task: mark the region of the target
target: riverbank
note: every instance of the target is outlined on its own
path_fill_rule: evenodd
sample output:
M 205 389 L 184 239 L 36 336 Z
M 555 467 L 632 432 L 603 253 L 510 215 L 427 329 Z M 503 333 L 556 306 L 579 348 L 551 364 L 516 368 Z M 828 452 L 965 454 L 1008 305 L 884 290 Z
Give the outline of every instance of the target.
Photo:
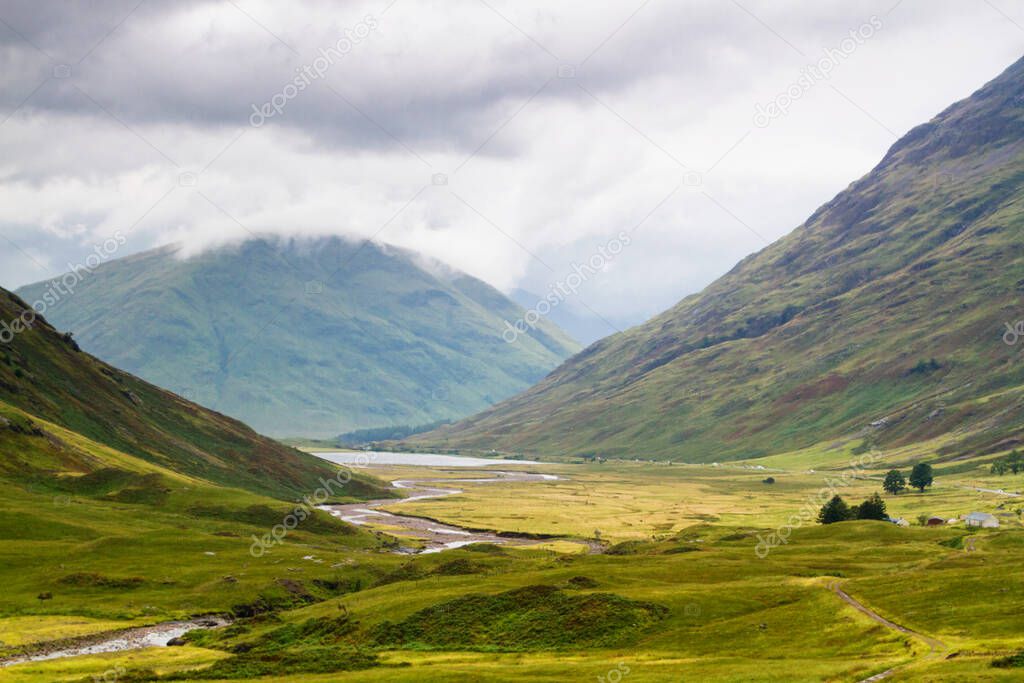
M 552 482 L 562 480 L 558 475 L 540 473 L 481 470 L 482 477 L 445 479 L 437 478 L 393 480 L 392 486 L 407 496 L 400 500 L 386 499 L 355 504 L 321 506 L 324 510 L 345 522 L 359 526 L 371 527 L 402 539 L 411 539 L 415 545 L 401 545 L 395 552 L 406 554 L 425 554 L 441 552 L 478 543 L 517 546 L 533 545 L 563 537 L 557 535 L 517 533 L 453 525 L 425 515 L 405 515 L 379 509 L 385 506 L 393 507 L 401 504 L 462 495 L 465 490 L 454 488 L 442 488 L 436 485 L 464 484 L 477 485 L 534 482 Z
M 155 647 L 170 647 L 188 632 L 199 629 L 217 628 L 228 625 L 230 621 L 225 617 L 219 615 L 184 621 L 165 622 L 148 626 L 105 632 L 78 637 L 46 642 L 26 647 L 24 653 L 0 659 L 0 668 L 32 662 L 39 662 L 78 656 L 123 652 Z

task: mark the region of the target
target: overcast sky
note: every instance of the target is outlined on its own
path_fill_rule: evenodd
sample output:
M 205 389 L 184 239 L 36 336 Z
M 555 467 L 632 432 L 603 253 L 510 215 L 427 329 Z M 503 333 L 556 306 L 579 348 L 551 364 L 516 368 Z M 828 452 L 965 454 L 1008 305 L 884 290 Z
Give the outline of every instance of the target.
M 794 229 L 817 207 L 873 166 L 897 137 L 982 85 L 1024 54 L 1024 4 L 1010 0 L 796 1 L 764 0 L 662 0 L 529 2 L 522 0 L 379 0 L 374 2 L 238 0 L 63 2 L 4 0 L 0 10 L 0 285 L 11 288 L 60 273 L 120 231 L 126 238 L 116 257 L 179 240 L 194 251 L 257 234 L 360 236 L 409 247 L 445 261 L 508 291 L 516 286 L 542 294 L 624 231 L 630 243 L 585 281 L 578 299 L 620 328 L 640 321 L 706 285 L 744 256 Z M 786 92 L 785 112 L 769 106 Z

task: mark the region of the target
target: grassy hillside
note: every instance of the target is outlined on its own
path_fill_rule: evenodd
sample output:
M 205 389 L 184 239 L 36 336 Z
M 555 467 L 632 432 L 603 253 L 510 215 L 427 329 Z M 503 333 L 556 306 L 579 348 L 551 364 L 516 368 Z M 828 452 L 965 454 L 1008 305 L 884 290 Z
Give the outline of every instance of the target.
M 285 499 L 293 499 L 317 488 L 320 477 L 333 475 L 333 470 L 318 459 L 261 436 L 240 422 L 206 409 L 112 367 L 79 350 L 75 342 L 39 317 L 31 328 L 15 336 L 9 344 L 0 344 L 0 410 L 6 415 L 0 422 L 0 445 L 6 457 L 0 465 L 4 476 L 21 478 L 67 474 L 88 474 L 114 466 L 74 447 L 66 436 L 54 435 L 52 428 L 39 426 L 43 420 L 111 451 L 126 454 L 178 474 Z M 0 290 L 0 320 L 11 322 L 27 311 L 24 301 L 4 290 Z M 349 489 L 355 497 L 381 497 L 385 485 L 359 476 Z M 26 440 L 53 447 L 45 449 L 18 446 Z
M 594 539 L 595 525 L 608 552 L 599 555 L 563 549 L 475 546 L 433 555 L 405 556 L 376 551 L 368 535 L 333 536 L 307 529 L 263 559 L 249 558 L 242 543 L 245 523 L 202 517 L 187 538 L 170 538 L 163 526 L 176 518 L 148 513 L 126 528 L 116 503 L 91 502 L 111 508 L 70 522 L 65 508 L 46 507 L 13 554 L 14 515 L 0 515 L 0 577 L 8 588 L 0 602 L 0 655 L 44 640 L 205 611 L 233 611 L 239 618 L 230 628 L 189 634 L 188 646 L 24 664 L 0 671 L 3 683 L 75 682 L 119 668 L 117 680 L 133 682 L 161 680 L 386 681 L 552 681 L 584 679 L 659 681 L 859 681 L 897 667 L 896 681 L 1017 680 L 1019 670 L 994 666 L 1024 648 L 1019 626 L 1024 600 L 1019 565 L 1022 542 L 1018 499 L 965 487 L 990 484 L 985 458 L 971 459 L 955 475 L 941 468 L 934 487 L 926 492 L 884 496 L 891 512 L 914 520 L 920 511 L 944 515 L 990 509 L 1004 520 L 1002 529 L 934 528 L 861 521 L 824 526 L 796 523 L 786 543 L 758 556 L 758 539 L 783 525 L 849 467 L 855 445 L 776 455 L 773 486 L 748 465 L 688 466 L 614 461 L 544 466 L 564 478 L 546 483 L 462 484 L 464 496 L 406 504 L 419 513 L 466 526 L 549 531 Z M 913 448 L 881 453 L 839 492 L 852 502 L 878 490 L 884 470 L 918 460 Z M 388 477 L 466 478 L 467 472 L 391 467 Z M 888 628 L 843 600 L 837 587 L 867 608 L 913 633 Z M 157 562 L 172 545 L 180 568 L 170 571 Z M 1001 476 L 999 486 L 1020 489 L 1024 474 Z M 4 497 L 4 506 L 26 505 L 24 496 Z M 261 600 L 266 611 L 249 615 L 245 607 Z M 77 546 L 68 541 L 72 526 L 83 537 Z M 39 591 L 53 591 L 52 601 L 36 600 Z M 38 570 L 25 572 L 30 553 Z
M 833 199 L 788 236 L 746 259 L 712 285 L 644 325 L 600 341 L 566 362 L 536 387 L 477 416 L 412 440 L 413 447 L 488 449 L 554 454 L 636 455 L 701 462 L 761 455 L 806 447 L 825 438 L 864 433 L 881 445 L 900 445 L 947 434 L 953 436 L 943 452 L 951 456 L 993 449 L 1024 439 L 1024 340 L 1012 346 L 1003 342 L 1006 325 L 1024 318 L 1024 192 L 1024 59 L 970 97 L 900 139 L 875 169 Z
M 331 437 L 360 428 L 424 424 L 474 413 L 533 384 L 580 347 L 557 328 L 546 324 L 511 345 L 502 340 L 503 320 L 515 321 L 524 314 L 518 306 L 485 283 L 404 250 L 329 238 L 321 241 L 281 243 L 257 240 L 181 260 L 171 247 L 107 263 L 79 283 L 74 293 L 46 312 L 57 327 L 73 331 L 83 348 L 122 369 L 246 422 L 263 433 L 279 436 Z M 18 290 L 30 302 L 45 296 L 47 282 Z
M 241 423 L 191 403 L 107 365 L 79 350 L 74 341 L 40 318 L 0 346 L 0 521 L 0 659 L 46 643 L 210 613 L 249 613 L 287 609 L 332 598 L 362 580 L 355 572 L 342 583 L 339 571 L 309 560 L 316 552 L 336 562 L 387 546 L 387 537 L 351 526 L 305 504 L 303 515 L 280 541 L 253 551 L 254 543 L 297 514 L 297 499 L 318 494 L 324 479 L 335 478 L 326 500 L 346 503 L 394 495 L 385 484 L 367 475 L 347 473 L 348 482 L 323 461 L 260 436 Z M 22 300 L 0 289 L 0 321 L 32 320 Z M 309 564 L 315 580 L 282 564 Z M 11 680 L 7 670 L 0 668 L 0 679 Z

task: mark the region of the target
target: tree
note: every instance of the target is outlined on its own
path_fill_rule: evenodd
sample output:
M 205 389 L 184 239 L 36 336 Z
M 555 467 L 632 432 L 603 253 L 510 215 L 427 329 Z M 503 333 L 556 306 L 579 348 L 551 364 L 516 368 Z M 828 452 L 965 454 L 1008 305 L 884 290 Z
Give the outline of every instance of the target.
M 1017 474 L 1024 469 L 1024 457 L 1018 450 L 1014 450 L 1006 457 L 1006 462 L 1013 474 Z
M 906 481 L 902 473 L 898 470 L 891 470 L 886 475 L 883 485 L 884 490 L 891 494 L 896 495 L 906 489 Z
M 857 512 L 856 519 L 877 520 L 884 520 L 888 517 L 885 504 L 880 495 L 876 493 L 869 498 L 856 508 Z
M 818 516 L 818 522 L 822 524 L 830 524 L 847 520 L 851 518 L 851 511 L 847 505 L 840 496 L 836 495 L 827 503 L 821 509 Z
M 764 485 L 765 484 L 775 484 L 776 480 L 772 477 L 770 476 L 763 480 Z
M 931 465 L 926 463 L 918 463 L 913 468 L 909 480 L 909 484 L 923 493 L 924 489 L 932 485 L 933 481 L 933 470 Z
M 1017 449 L 1006 456 L 998 460 L 994 461 L 991 467 L 991 473 L 998 475 L 1004 475 L 1008 471 L 1016 474 L 1024 470 L 1024 457 Z

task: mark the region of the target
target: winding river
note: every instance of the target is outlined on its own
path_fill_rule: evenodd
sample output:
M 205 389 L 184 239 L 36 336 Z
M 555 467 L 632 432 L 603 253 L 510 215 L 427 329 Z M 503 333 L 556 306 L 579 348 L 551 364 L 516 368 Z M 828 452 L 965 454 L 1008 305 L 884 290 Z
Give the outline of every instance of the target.
M 556 475 L 526 472 L 485 470 L 479 469 L 480 477 L 444 479 L 432 478 L 395 480 L 391 485 L 406 494 L 402 499 L 384 499 L 354 504 L 321 506 L 330 514 L 352 524 L 361 526 L 380 525 L 403 530 L 401 537 L 413 537 L 421 547 L 403 547 L 398 552 L 423 554 L 436 553 L 476 543 L 491 543 L 509 545 L 531 545 L 542 541 L 517 535 L 469 529 L 414 516 L 392 514 L 379 507 L 462 494 L 462 489 L 450 488 L 454 484 L 483 485 L 497 483 L 555 481 L 561 479 Z M 0 660 L 0 668 L 20 664 L 79 656 L 138 650 L 153 647 L 165 647 L 188 632 L 200 628 L 213 628 L 226 625 L 228 621 L 218 616 L 187 621 L 176 621 L 42 644 L 32 653 Z M 447 456 L 379 453 L 369 455 L 369 463 L 383 465 L 416 465 L 432 467 L 469 467 L 478 468 L 495 465 L 530 465 L 541 464 L 527 461 L 509 461 Z M 337 464 L 363 464 L 368 454 L 346 454 L 319 454 Z
M 354 504 L 321 506 L 324 510 L 348 523 L 361 526 L 378 525 L 402 529 L 402 535 L 414 538 L 424 546 L 419 550 L 403 547 L 397 552 L 408 553 L 435 553 L 476 543 L 489 543 L 511 545 L 526 545 L 540 543 L 537 539 L 519 535 L 478 530 L 441 523 L 427 518 L 386 512 L 378 508 L 416 501 L 447 497 L 463 493 L 462 489 L 450 488 L 452 484 L 483 484 L 521 482 L 543 482 L 560 480 L 557 475 L 523 472 L 485 470 L 482 477 L 450 479 L 405 479 L 393 481 L 391 485 L 407 494 L 403 499 L 386 499 Z
M 191 631 L 203 628 L 214 628 L 227 625 L 228 621 L 221 617 L 209 617 L 186 621 L 169 622 L 110 633 L 102 633 L 40 645 L 38 649 L 30 654 L 10 658 L 0 662 L 0 668 L 24 663 L 46 661 L 71 657 L 137 650 L 154 647 L 164 647 Z

